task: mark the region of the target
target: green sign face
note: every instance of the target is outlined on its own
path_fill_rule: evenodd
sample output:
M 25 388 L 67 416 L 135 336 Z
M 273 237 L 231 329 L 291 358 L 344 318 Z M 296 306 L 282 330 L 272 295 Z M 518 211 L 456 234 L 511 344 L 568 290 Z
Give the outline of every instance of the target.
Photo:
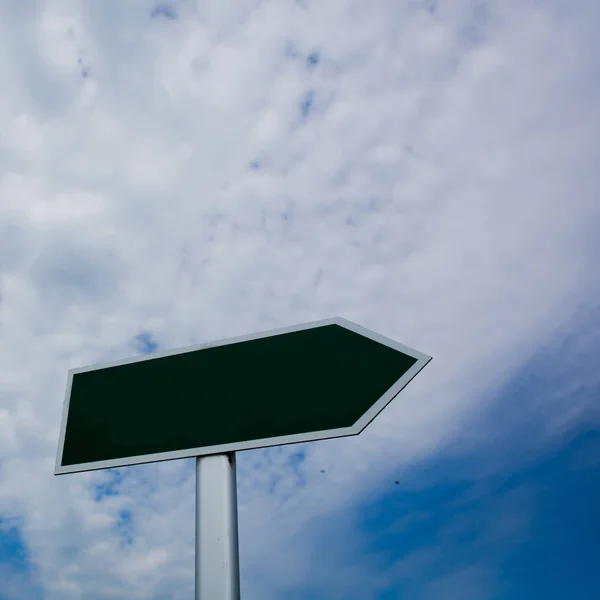
M 274 331 L 94 366 L 70 370 L 61 429 L 55 475 L 324 439 L 358 434 L 432 358 L 340 318 L 335 318 Z

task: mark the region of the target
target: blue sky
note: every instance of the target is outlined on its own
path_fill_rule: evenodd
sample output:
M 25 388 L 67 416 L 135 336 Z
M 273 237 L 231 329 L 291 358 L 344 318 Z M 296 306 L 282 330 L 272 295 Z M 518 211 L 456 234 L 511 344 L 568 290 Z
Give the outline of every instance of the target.
M 548 436 L 534 413 L 531 398 L 538 398 L 542 406 L 550 407 L 558 392 L 573 381 L 595 381 L 595 358 L 600 350 L 599 338 L 583 332 L 594 326 L 595 316 L 588 314 L 569 335 L 544 348 L 514 377 L 485 401 L 486 410 L 463 424 L 464 429 L 441 450 L 403 471 L 393 469 L 381 474 L 368 497 L 346 503 L 327 520 L 315 522 L 307 536 L 312 542 L 311 557 L 300 589 L 287 588 L 281 597 L 305 599 L 338 598 L 465 598 L 516 600 L 534 597 L 557 599 L 567 596 L 585 599 L 596 598 L 600 587 L 597 564 L 600 547 L 600 424 L 597 418 L 600 390 L 597 384 L 585 385 L 569 396 L 569 402 L 596 413 L 596 417 Z M 585 338 L 585 353 L 577 349 Z M 556 414 L 546 424 L 561 416 Z M 333 569 L 336 575 L 323 571 Z
M 312 560 L 317 565 L 328 562 L 332 552 L 338 560 L 367 565 L 371 575 L 347 587 L 342 581 L 323 590 L 307 581 L 301 590 L 287 590 L 284 598 L 329 598 L 449 598 L 522 599 L 537 596 L 556 599 L 569 595 L 584 599 L 596 598 L 599 587 L 597 570 L 599 513 L 598 509 L 600 433 L 596 430 L 581 430 L 574 433 L 558 448 L 527 465 L 515 465 L 480 476 L 476 475 L 485 463 L 486 455 L 461 454 L 445 460 L 438 457 L 419 465 L 396 485 L 391 474 L 387 492 L 367 503 L 352 508 L 327 523 L 319 523 L 321 544 L 315 544 Z M 354 529 L 360 529 L 362 541 L 358 546 L 351 544 L 347 552 L 340 548 L 342 540 Z
M 392 464 L 367 500 L 349 502 L 325 521 L 316 522 L 307 535 L 313 542 L 304 585 L 286 590 L 281 596 L 294 599 L 349 598 L 465 598 L 516 600 L 534 597 L 558 599 L 570 596 L 585 600 L 597 597 L 600 586 L 596 560 L 600 552 L 600 422 L 592 420 L 549 436 L 535 422 L 531 398 L 538 398 L 549 407 L 557 392 L 574 380 L 583 383 L 594 377 L 595 358 L 600 352 L 599 340 L 584 333 L 595 326 L 595 312 L 573 322 L 570 334 L 547 345 L 498 391 L 487 395 L 484 412 L 463 425 L 465 431 L 438 452 L 403 472 L 394 472 Z M 569 397 L 570 404 L 591 408 L 599 405 L 600 387 L 591 382 Z M 311 583 L 311 571 L 323 578 L 322 569 L 342 562 L 341 576 Z M 340 577 L 359 566 L 367 569 L 368 575 L 346 582 Z M 156 349 L 147 335 L 145 350 Z M 326 470 L 319 469 L 323 477 L 330 477 Z M 585 340 L 583 353 L 577 348 Z
M 417 466 L 398 480 L 390 472 L 385 492 L 358 506 L 348 506 L 328 522 L 319 524 L 319 543 L 315 545 L 312 558 L 320 571 L 333 554 L 339 560 L 365 564 L 372 572 L 371 577 L 355 583 L 351 592 L 342 582 L 336 582 L 344 594 L 337 596 L 335 584 L 324 591 L 310 582 L 310 574 L 301 589 L 287 590 L 282 597 L 294 599 L 317 599 L 334 597 L 395 599 L 409 596 L 416 599 L 473 597 L 482 599 L 519 600 L 536 596 L 557 600 L 569 596 L 583 600 L 596 599 L 600 586 L 597 568 L 600 522 L 600 430 L 581 427 L 570 433 L 560 445 L 525 465 L 512 463 L 489 473 L 486 453 L 458 452 L 447 458 L 437 456 Z M 35 581 L 35 573 L 27 559 L 27 549 L 16 527 L 3 532 L 0 555 L 4 570 L 9 567 L 12 579 L 23 576 L 22 589 Z M 360 530 L 361 543 L 350 547 L 349 557 L 345 555 L 342 541 L 355 529 Z M 396 576 L 385 576 L 395 563 L 413 557 L 415 562 Z M 44 598 L 43 593 L 31 589 L 27 597 Z M 390 584 L 376 586 L 379 579 Z
M 73 0 L 44 4 L 18 0 L 0 3 L 0 522 L 0 600 L 185 599 L 193 595 L 194 460 L 183 460 L 56 477 L 53 473 L 68 369 L 341 315 L 433 357 L 431 364 L 359 436 L 239 453 L 237 466 L 241 577 L 244 599 L 436 599 L 597 598 L 600 587 L 593 560 L 599 553 L 600 381 L 595 358 L 599 353 L 600 102 L 599 3 L 594 0 L 381 2 L 154 1 L 116 2 Z

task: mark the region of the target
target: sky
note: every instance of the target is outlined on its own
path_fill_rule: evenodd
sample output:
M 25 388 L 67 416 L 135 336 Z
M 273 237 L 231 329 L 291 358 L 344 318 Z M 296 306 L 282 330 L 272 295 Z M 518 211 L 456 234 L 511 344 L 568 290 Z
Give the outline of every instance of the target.
M 439 600 L 597 599 L 600 592 L 600 373 L 600 236 L 600 55 L 597 38 L 600 4 L 594 0 L 373 0 L 240 0 L 157 2 L 142 0 L 0 0 L 0 600 L 188 599 L 194 590 L 194 459 L 186 459 L 69 475 L 53 476 L 68 369 L 339 316 L 428 354 L 433 360 L 360 436 L 240 452 L 237 459 L 241 591 L 244 600 Z

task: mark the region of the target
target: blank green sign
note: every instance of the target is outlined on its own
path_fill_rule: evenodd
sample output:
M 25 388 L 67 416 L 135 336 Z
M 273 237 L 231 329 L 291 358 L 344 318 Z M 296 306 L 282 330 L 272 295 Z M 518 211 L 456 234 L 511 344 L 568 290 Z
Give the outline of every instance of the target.
M 268 438 L 278 438 L 308 434 L 351 427 L 420 360 L 337 324 L 322 326 L 165 356 L 73 374 L 61 461 L 62 467 L 201 448 L 210 455 L 211 447 L 247 443 L 239 449 L 271 445 Z M 155 460 L 168 460 L 166 455 Z

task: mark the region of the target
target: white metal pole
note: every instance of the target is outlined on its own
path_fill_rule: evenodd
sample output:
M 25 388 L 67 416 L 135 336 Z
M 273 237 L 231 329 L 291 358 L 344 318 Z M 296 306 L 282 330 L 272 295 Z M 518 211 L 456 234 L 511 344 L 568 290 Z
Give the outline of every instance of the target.
M 237 512 L 237 497 L 235 453 L 196 457 L 196 517 L 195 540 L 195 600 L 240 600 Z

